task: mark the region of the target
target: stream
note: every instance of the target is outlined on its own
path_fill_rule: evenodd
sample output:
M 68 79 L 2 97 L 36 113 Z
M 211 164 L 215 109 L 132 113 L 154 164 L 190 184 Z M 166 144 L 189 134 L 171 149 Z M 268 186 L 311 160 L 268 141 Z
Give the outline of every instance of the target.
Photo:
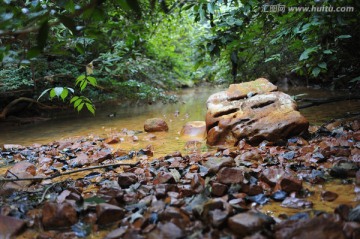
M 54 115 L 54 119 L 48 121 L 25 125 L 4 128 L 0 124 L 0 144 L 20 144 L 26 146 L 36 143 L 43 144 L 72 137 L 98 136 L 106 138 L 124 129 L 140 131 L 143 131 L 143 125 L 146 119 L 156 117 L 164 118 L 167 122 L 169 126 L 169 132 L 165 133 L 156 133 L 156 139 L 150 142 L 141 138 L 147 133 L 140 133 L 138 142 L 130 142 L 124 141 L 114 147 L 119 148 L 126 150 L 137 150 L 150 144 L 153 145 L 155 156 L 161 156 L 176 151 L 186 152 L 184 148 L 186 141 L 182 140 L 179 136 L 181 129 L 186 122 L 198 120 L 204 121 L 206 112 L 206 101 L 209 96 L 214 93 L 226 89 L 223 87 L 198 87 L 200 88 L 187 89 L 177 93 L 179 97 L 178 103 L 174 104 L 167 104 L 159 103 L 152 105 L 148 105 L 136 106 L 132 105 L 123 107 L 120 103 L 98 106 L 95 117 L 85 110 L 79 114 L 76 111 L 66 114 L 59 112 Z M 360 101 L 351 100 L 331 103 L 304 109 L 300 111 L 309 121 L 311 125 L 320 125 L 332 119 L 345 116 L 350 112 L 360 112 Z M 308 94 L 304 97 L 310 97 L 314 98 L 344 96 L 347 92 L 335 91 L 325 91 L 322 89 L 297 88 L 285 92 L 291 95 Z M 116 117 L 108 117 L 108 115 L 116 113 Z M 204 143 L 202 151 L 208 150 Z

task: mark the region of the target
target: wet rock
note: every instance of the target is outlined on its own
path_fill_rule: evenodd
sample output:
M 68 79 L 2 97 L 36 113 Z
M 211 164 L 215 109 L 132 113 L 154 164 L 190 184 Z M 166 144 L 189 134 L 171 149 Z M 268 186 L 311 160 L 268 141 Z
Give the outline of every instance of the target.
M 205 167 L 209 168 L 209 173 L 217 173 L 221 168 L 226 167 L 231 167 L 235 166 L 235 162 L 233 158 L 229 157 L 209 157 L 205 163 L 204 164 Z
M 0 215 L 0 238 L 12 238 L 21 233 L 26 227 L 26 222 L 22 220 L 11 217 Z
M 244 178 L 244 174 L 242 169 L 233 167 L 234 168 L 225 167 L 223 168 L 221 168 L 217 175 L 217 178 L 218 182 L 225 184 L 235 184 L 243 182 Z
M 349 215 L 348 220 L 351 221 L 357 222 L 360 223 L 360 205 L 358 205 L 358 206 L 352 209 L 349 213 Z
M 153 182 L 155 185 L 158 184 L 171 183 L 175 183 L 175 178 L 174 180 L 173 174 L 169 173 L 171 172 L 166 172 L 160 171 L 162 172 L 159 172 Z
M 127 188 L 131 185 L 138 182 L 138 178 L 137 178 L 136 174 L 132 173 L 120 173 L 118 177 L 118 182 L 119 186 L 123 188 Z
M 80 153 L 76 154 L 76 158 L 71 159 L 69 163 L 70 166 L 71 164 L 71 167 L 81 167 L 85 165 L 89 165 L 90 164 L 90 160 L 87 154 L 86 154 L 82 152 L 78 152 Z
M 215 227 L 219 227 L 223 225 L 226 221 L 228 217 L 229 213 L 227 211 L 218 209 L 217 209 L 210 211 L 208 214 L 209 220 L 212 226 L 213 225 Z
M 332 168 L 331 167 L 330 174 L 332 177 L 341 178 L 354 177 L 359 168 L 357 164 L 353 162 L 349 161 L 340 161 L 336 163 L 335 164 Z
M 15 149 L 19 150 L 20 149 L 24 149 L 25 147 L 21 145 L 17 144 L 3 144 L 1 147 L 3 151 L 10 151 Z
M 275 201 L 282 201 L 287 197 L 287 193 L 285 191 L 279 190 L 275 192 L 271 195 L 271 198 Z
M 185 234 L 183 230 L 178 226 L 172 222 L 170 222 L 160 223 L 162 222 L 158 223 L 157 228 L 149 233 L 148 236 L 149 239 L 168 238 L 175 238 L 173 239 L 180 238 L 184 238 Z
M 283 191 L 284 191 L 288 193 L 295 192 L 299 192 L 302 188 L 302 181 L 289 174 L 286 174 L 282 176 L 278 182 L 279 188 Z
M 305 238 L 328 239 L 344 239 L 346 238 L 342 229 L 342 224 L 335 221 L 332 217 L 326 218 L 328 217 L 318 216 L 320 217 L 315 217 L 311 219 L 304 220 L 304 219 L 296 221 L 286 221 L 275 226 L 275 238 L 279 239 L 298 238 Z
M 126 211 L 124 209 L 114 205 L 106 203 L 101 203 L 96 206 L 97 222 L 98 224 L 103 225 L 113 223 L 122 219 L 123 219 L 124 216 Z
M 312 202 L 308 201 L 304 199 L 289 197 L 288 197 L 284 199 L 281 205 L 282 207 L 291 208 L 297 209 L 310 208 L 313 206 Z
M 228 189 L 228 186 L 224 184 L 215 182 L 213 183 L 212 184 L 211 191 L 212 195 L 219 197 L 224 196 Z
M 360 186 L 360 171 L 359 169 L 356 173 L 356 177 L 355 182 L 357 186 Z
M 6 178 L 32 178 L 37 175 L 36 174 L 36 167 L 32 164 L 26 161 L 22 161 L 17 163 L 6 172 L 5 175 Z M 16 190 L 20 190 L 25 188 L 26 187 L 27 187 L 33 183 L 33 181 L 29 180 L 25 180 L 27 181 L 21 181 L 7 182 L 1 187 L 0 188 L 0 192 L 3 194 L 7 194 L 12 192 Z
M 259 195 L 252 196 L 248 196 L 245 198 L 249 201 L 254 202 L 258 204 L 262 205 L 266 204 L 269 200 L 270 199 L 263 194 L 257 194 Z
M 199 193 L 203 191 L 205 187 L 205 180 L 198 174 L 194 174 L 194 175 L 191 181 L 191 187 L 194 192 Z
M 106 235 L 105 239 L 118 239 L 123 238 L 122 236 L 124 235 L 127 229 L 126 227 L 121 227 L 119 228 L 118 228 L 112 231 Z
M 42 223 L 45 228 L 56 228 L 69 227 L 77 222 L 78 218 L 77 213 L 73 205 L 67 202 L 62 203 L 60 204 L 56 203 L 46 202 L 44 206 L 43 205 L 42 218 Z
M 339 215 L 342 220 L 347 221 L 348 221 L 350 210 L 351 212 L 352 208 L 350 205 L 341 204 L 339 205 L 335 208 L 334 213 Z
M 108 144 L 116 144 L 120 142 L 120 141 L 119 137 L 113 136 L 115 137 L 110 137 L 106 139 L 105 138 L 105 143 Z
M 261 180 L 266 183 L 270 185 L 271 186 L 275 186 L 276 184 L 279 180 L 285 173 L 284 169 L 275 167 L 272 167 L 264 169 L 260 176 L 260 180 Z
M 144 124 L 144 130 L 147 132 L 155 132 L 164 131 L 168 131 L 168 126 L 167 124 L 163 119 L 159 118 L 150 118 L 152 119 L 147 119 Z
M 321 196 L 322 200 L 331 202 L 332 201 L 336 200 L 338 196 L 338 194 L 330 191 L 323 191 L 322 193 L 321 191 Z
M 360 238 L 360 223 L 354 222 L 348 222 L 344 223 L 343 231 L 344 231 L 347 237 L 348 238 L 355 239 Z
M 206 125 L 205 121 L 189 121 L 191 122 L 187 122 L 183 127 L 180 133 L 180 135 L 182 138 L 191 139 L 197 139 L 201 140 L 205 138 L 206 136 Z
M 236 215 L 231 217 L 227 220 L 228 226 L 234 234 L 235 234 L 240 237 L 243 237 L 249 235 L 266 228 L 270 228 L 271 225 L 275 223 L 274 219 L 272 217 L 268 216 L 267 215 L 257 211 L 248 211 L 248 212 L 236 214 Z
M 210 145 L 233 145 L 243 138 L 252 143 L 259 143 L 264 140 L 275 142 L 299 134 L 308 129 L 308 122 L 296 109 L 296 104 L 289 95 L 276 91 L 277 87 L 264 78 L 261 78 L 254 81 L 240 84 L 232 84 L 227 91 L 218 92 L 210 96 L 207 102 L 207 113 L 206 117 L 207 137 L 207 143 Z

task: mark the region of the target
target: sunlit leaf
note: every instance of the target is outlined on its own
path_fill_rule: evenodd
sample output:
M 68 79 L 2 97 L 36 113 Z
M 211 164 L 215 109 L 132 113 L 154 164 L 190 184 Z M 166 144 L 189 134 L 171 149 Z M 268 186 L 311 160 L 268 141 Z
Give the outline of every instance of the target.
M 80 91 L 83 91 L 86 87 L 88 82 L 86 81 L 82 81 L 80 84 Z
M 335 37 L 338 39 L 345 39 L 353 37 L 350 35 L 341 35 L 339 36 Z
M 321 70 L 319 67 L 315 67 L 312 71 L 312 75 L 315 77 L 317 77 L 321 71 Z
M 64 99 L 68 96 L 69 90 L 67 88 L 63 88 L 63 90 L 61 94 L 60 93 L 60 97 L 63 99 L 61 100 L 66 100 Z
M 79 96 L 75 96 L 71 98 L 73 99 L 70 100 L 70 103 L 72 103 L 79 99 Z
M 91 113 L 95 115 L 95 110 L 92 104 L 89 103 L 85 103 L 87 108 Z
M 82 101 L 82 99 L 81 98 L 77 99 L 74 103 L 74 108 L 78 107 Z
M 89 76 L 88 75 L 87 79 L 91 85 L 96 86 L 97 84 L 96 78 Z
M 84 105 L 84 103 L 81 103 L 77 108 L 78 113 L 80 111 L 81 111 Z
M 85 75 L 81 75 L 78 77 L 77 78 L 75 82 L 76 85 L 83 81 L 84 80 L 86 76 Z
M 50 91 L 50 97 L 51 99 L 55 97 L 56 95 L 55 89 L 53 87 Z

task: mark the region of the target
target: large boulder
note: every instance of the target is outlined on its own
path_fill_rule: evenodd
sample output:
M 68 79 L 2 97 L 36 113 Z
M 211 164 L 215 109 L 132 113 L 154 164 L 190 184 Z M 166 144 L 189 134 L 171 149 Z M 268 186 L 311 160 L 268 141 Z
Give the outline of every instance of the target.
M 207 101 L 206 130 L 207 128 L 207 143 L 210 145 L 236 145 L 240 140 L 245 139 L 252 144 L 257 144 L 264 140 L 275 142 L 301 133 L 307 130 L 309 124 L 306 118 L 301 115 L 297 110 L 296 104 L 290 96 L 282 92 L 277 91 L 277 87 L 264 78 L 260 78 L 254 81 L 238 84 L 231 84 L 228 90 L 216 93 L 210 96 Z

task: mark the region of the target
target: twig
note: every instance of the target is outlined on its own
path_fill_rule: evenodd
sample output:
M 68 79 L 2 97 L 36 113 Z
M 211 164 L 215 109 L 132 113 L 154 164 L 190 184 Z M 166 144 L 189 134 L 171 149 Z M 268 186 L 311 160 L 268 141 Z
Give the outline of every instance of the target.
M 138 165 L 139 163 L 139 161 L 135 163 L 120 163 L 104 165 L 94 166 L 66 172 L 57 174 L 50 176 L 46 177 L 42 177 L 22 178 L 0 178 L 0 183 L 3 182 L 25 181 L 38 181 L 52 179 L 66 175 L 68 175 L 84 171 L 96 169 L 111 167 L 122 166 L 129 166 L 133 167 Z

